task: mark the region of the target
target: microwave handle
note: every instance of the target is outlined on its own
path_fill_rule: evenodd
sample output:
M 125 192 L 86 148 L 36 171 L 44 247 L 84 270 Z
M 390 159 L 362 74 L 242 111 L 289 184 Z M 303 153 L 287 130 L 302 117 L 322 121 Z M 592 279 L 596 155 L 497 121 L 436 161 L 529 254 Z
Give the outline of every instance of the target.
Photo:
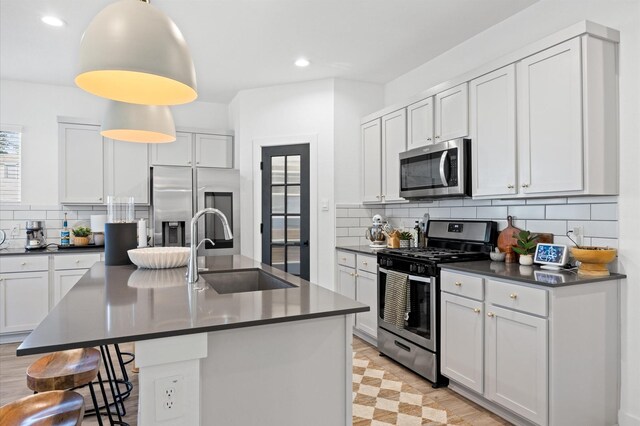
M 448 182 L 447 178 L 445 174 L 445 165 L 448 155 L 448 150 L 445 150 L 442 154 L 440 161 L 439 171 L 440 173 L 440 177 L 442 181 L 443 186 L 447 187 L 448 186 Z

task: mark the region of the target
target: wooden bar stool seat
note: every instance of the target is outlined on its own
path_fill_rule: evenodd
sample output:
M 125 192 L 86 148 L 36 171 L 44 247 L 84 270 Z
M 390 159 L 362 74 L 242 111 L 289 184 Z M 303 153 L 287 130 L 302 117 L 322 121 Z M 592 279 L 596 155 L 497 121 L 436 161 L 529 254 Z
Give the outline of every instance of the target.
M 70 389 L 89 384 L 95 379 L 99 372 L 100 366 L 100 352 L 93 348 L 86 348 L 84 349 L 75 349 L 52 353 L 42 357 L 30 365 L 27 371 L 27 384 L 30 389 L 36 392 L 42 392 L 54 390 L 63 390 Z
M 81 425 L 84 414 L 84 398 L 79 394 L 72 391 L 51 391 L 28 396 L 0 407 L 0 423 L 3 425 L 20 426 L 24 425 L 53 426 L 66 426 Z

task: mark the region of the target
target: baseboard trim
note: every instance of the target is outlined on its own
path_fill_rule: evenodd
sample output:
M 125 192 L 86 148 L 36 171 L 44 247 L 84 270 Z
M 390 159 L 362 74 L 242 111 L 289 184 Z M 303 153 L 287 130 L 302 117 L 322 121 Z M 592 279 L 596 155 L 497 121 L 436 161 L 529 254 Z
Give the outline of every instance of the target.
M 377 348 L 377 340 L 374 338 L 365 333 L 358 330 L 354 327 L 353 330 L 353 334 L 357 337 L 365 341 L 371 345 Z
M 618 415 L 618 422 L 619 426 L 640 426 L 640 418 L 629 413 L 621 410 L 619 410 Z
M 31 332 L 27 332 L 25 333 L 3 334 L 0 335 L 0 344 L 13 343 L 18 343 L 24 341 L 24 340 L 30 333 Z

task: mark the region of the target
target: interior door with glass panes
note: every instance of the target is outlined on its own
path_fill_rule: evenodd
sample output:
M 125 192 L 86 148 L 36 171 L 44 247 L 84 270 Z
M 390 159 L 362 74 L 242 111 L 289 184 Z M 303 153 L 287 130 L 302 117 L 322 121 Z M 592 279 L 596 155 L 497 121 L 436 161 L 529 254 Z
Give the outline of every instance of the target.
M 262 262 L 308 280 L 310 272 L 310 255 L 309 242 L 310 228 L 309 219 L 310 215 L 309 182 L 309 144 L 262 147 Z

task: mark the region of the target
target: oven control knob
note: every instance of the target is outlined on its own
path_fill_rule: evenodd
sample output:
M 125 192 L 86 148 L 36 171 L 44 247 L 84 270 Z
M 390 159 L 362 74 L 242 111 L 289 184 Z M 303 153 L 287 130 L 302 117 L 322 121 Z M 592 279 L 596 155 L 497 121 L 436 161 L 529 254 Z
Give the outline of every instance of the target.
M 391 259 L 387 259 L 386 264 L 387 267 L 389 267 L 393 266 L 393 261 Z
M 410 268 L 410 272 L 417 272 L 417 268 L 418 269 L 416 264 L 411 264 L 409 270 Z
M 419 265 L 418 268 L 418 273 L 423 274 L 426 272 L 426 269 L 424 265 Z

